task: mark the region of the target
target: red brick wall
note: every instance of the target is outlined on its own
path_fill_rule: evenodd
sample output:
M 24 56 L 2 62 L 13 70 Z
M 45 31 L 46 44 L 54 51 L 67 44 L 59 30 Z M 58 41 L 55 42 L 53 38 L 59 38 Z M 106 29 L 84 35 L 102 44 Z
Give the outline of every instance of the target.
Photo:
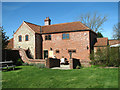
M 46 61 L 46 67 L 49 68 L 56 67 L 60 67 L 60 59 L 52 58 L 48 58 Z
M 89 58 L 90 50 L 90 46 L 89 48 L 90 44 L 90 40 L 89 36 L 90 38 L 89 34 L 90 35 L 89 31 L 82 31 L 80 32 L 69 32 L 70 38 L 69 40 L 62 40 L 62 33 L 51 34 L 51 40 L 46 40 L 45 42 L 45 35 L 46 34 L 42 35 L 43 41 L 43 50 L 46 50 L 47 48 L 48 52 L 50 51 L 50 47 L 51 47 L 55 56 L 59 59 L 63 58 L 62 57 L 63 55 L 65 59 L 66 57 L 68 61 L 70 57 L 68 51 L 70 49 L 75 49 L 76 51 L 77 52 L 72 54 L 72 58 L 74 58 L 82 60 L 90 60 Z M 56 53 L 56 50 L 59 50 L 59 53 Z M 87 46 L 89 47 L 87 50 Z

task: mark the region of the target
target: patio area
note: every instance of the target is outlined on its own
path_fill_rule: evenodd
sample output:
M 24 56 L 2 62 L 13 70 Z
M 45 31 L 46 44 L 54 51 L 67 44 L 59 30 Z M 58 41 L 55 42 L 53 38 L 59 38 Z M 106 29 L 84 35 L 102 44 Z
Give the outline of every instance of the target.
M 61 69 L 65 70 L 70 69 L 70 65 L 60 65 L 60 67 L 54 67 L 50 69 Z

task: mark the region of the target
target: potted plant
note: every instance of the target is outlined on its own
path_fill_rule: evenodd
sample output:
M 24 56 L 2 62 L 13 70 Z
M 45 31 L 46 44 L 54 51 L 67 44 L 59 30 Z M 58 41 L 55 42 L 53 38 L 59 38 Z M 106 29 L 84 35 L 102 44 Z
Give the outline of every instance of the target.
M 80 66 L 78 65 L 77 64 L 76 69 L 80 69 Z

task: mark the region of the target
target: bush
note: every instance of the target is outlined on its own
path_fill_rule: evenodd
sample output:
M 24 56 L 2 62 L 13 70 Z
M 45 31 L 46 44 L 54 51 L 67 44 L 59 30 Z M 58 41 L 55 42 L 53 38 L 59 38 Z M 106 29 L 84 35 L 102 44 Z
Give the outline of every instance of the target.
M 103 67 L 107 66 L 105 65 L 91 65 L 92 68 Z
M 37 64 L 33 63 L 30 63 L 29 66 L 35 66 Z
M 18 66 L 22 65 L 23 61 L 19 58 L 16 63 L 17 67 Z
M 45 64 L 36 63 L 38 64 L 34 65 L 39 68 L 45 68 Z
M 28 66 L 30 64 L 26 63 L 21 64 L 24 66 Z
M 118 55 L 119 51 L 118 53 L 119 49 L 118 51 L 119 48 L 111 48 L 109 51 L 109 59 L 108 63 L 109 61 L 108 66 L 114 66 L 118 67 L 120 64 L 119 53 Z
M 34 63 L 27 64 L 29 63 L 23 63 L 23 65 L 35 66 L 39 68 L 45 68 L 45 64 L 37 63 L 38 64 Z
M 99 47 L 96 53 L 93 52 L 93 50 L 90 56 L 91 60 L 90 64 L 95 65 L 104 65 L 102 64 L 106 65 L 106 60 L 107 62 L 106 58 L 107 60 L 106 56 L 107 58 L 106 49 L 102 49 L 102 51 Z
M 80 69 L 80 66 L 78 65 L 77 64 L 76 69 Z
M 120 48 L 115 48 L 105 47 L 107 48 L 102 48 L 101 50 L 100 48 L 96 51 L 98 52 L 93 53 L 93 51 L 90 56 L 91 60 L 90 64 L 93 65 L 107 66 L 113 66 L 118 67 L 120 65 L 120 61 L 118 57 L 119 53 L 118 55 L 118 49 Z

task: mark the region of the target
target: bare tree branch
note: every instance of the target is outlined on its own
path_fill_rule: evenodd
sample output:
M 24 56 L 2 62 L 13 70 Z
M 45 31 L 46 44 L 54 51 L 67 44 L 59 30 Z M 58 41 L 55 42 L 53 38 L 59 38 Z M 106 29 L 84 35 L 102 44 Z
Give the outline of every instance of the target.
M 101 27 L 106 20 L 107 22 L 107 16 L 103 16 L 103 18 L 100 14 L 99 16 L 96 12 L 92 15 L 89 13 L 85 14 L 81 14 L 78 18 L 78 21 L 82 22 L 84 24 L 94 31 L 97 32 L 101 29 Z
M 120 39 L 120 23 L 119 23 L 113 26 L 113 38 L 116 39 Z

